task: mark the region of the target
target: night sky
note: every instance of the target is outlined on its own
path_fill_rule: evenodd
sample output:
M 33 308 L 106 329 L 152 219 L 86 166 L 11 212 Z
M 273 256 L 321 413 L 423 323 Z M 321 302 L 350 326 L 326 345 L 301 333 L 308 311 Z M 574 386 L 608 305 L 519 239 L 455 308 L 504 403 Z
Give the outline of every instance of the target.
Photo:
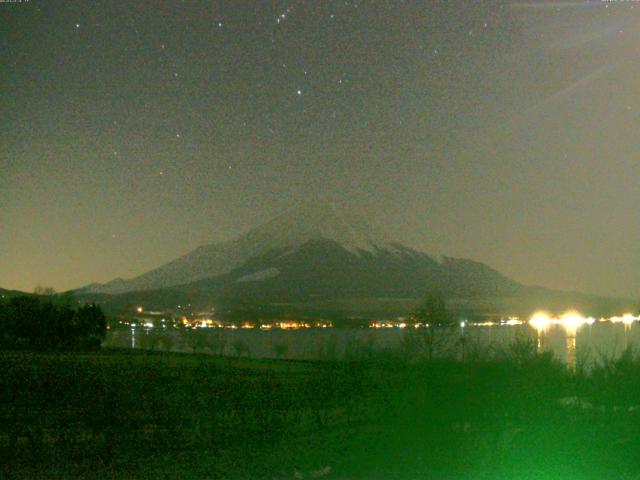
M 595 2 L 331 1 L 25 1 L 0 4 L 0 287 L 31 291 L 37 283 L 63 290 L 93 282 L 137 275 L 204 244 L 232 238 L 299 203 L 319 197 L 360 213 L 403 243 L 431 253 L 473 258 L 488 263 L 519 282 L 636 298 L 640 281 L 640 57 L 640 4 Z

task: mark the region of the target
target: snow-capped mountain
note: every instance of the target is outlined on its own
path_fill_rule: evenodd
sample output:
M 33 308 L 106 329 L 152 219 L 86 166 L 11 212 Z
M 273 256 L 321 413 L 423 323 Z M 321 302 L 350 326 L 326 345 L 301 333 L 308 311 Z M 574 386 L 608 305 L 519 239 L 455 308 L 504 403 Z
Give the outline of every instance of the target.
M 521 285 L 481 262 L 447 257 L 435 258 L 425 253 L 404 246 L 375 231 L 363 220 L 341 211 L 332 204 L 314 203 L 293 209 L 231 241 L 203 246 L 167 264 L 129 280 L 117 279 L 105 284 L 92 284 L 76 292 L 87 300 L 105 302 L 115 308 L 130 308 L 140 304 L 171 308 L 179 304 L 264 306 L 309 305 L 361 305 L 371 309 L 372 302 L 419 299 L 434 290 L 468 303 L 472 299 L 479 299 L 481 307 L 497 298 L 511 298 L 514 306 L 529 306 L 538 310 L 543 304 L 552 309 L 587 305 L 605 310 L 621 303 L 590 296 Z
M 429 291 L 436 290 L 451 296 L 496 295 L 514 293 L 520 286 L 487 266 L 473 261 L 445 257 L 438 261 L 428 255 L 399 245 L 388 245 L 384 248 L 351 251 L 335 241 L 324 238 L 314 238 L 294 249 L 272 250 L 268 254 L 253 258 L 240 267 L 226 274 L 177 287 L 175 289 L 200 298 L 266 302 L 304 302 L 310 300 L 331 300 L 353 298 L 380 298 L 384 297 L 407 298 L 421 298 Z
M 132 291 L 150 290 L 184 284 L 225 274 L 240 267 L 251 258 L 258 257 L 275 250 L 292 251 L 313 239 L 331 240 L 354 254 L 361 252 L 372 252 L 376 250 L 393 249 L 392 243 L 380 232 L 376 232 L 360 218 L 341 212 L 333 203 L 315 202 L 290 210 L 267 223 L 252 230 L 234 240 L 202 246 L 175 260 L 132 279 L 126 280 L 119 278 L 104 284 L 91 284 L 81 290 L 85 292 L 116 294 Z

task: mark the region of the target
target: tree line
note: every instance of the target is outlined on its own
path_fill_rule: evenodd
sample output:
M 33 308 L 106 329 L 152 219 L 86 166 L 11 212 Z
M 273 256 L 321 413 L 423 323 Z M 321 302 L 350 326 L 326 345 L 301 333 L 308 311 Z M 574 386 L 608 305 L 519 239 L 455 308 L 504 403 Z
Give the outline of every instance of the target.
M 55 297 L 51 295 L 47 297 L 37 296 L 23 296 L 10 298 L 0 302 L 0 348 L 12 350 L 35 350 L 90 349 L 99 348 L 106 332 L 106 318 L 100 307 L 94 304 L 72 308 L 71 302 L 56 302 Z

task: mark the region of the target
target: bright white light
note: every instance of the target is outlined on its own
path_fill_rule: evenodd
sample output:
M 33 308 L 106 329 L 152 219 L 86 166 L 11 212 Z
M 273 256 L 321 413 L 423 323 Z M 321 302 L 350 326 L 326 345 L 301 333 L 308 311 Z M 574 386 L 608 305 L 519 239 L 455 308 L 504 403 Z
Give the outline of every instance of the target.
M 585 322 L 585 318 L 578 312 L 573 310 L 561 314 L 560 320 L 563 324 L 573 326 L 578 326 Z
M 635 317 L 631 314 L 628 313 L 623 315 L 622 320 L 625 325 L 629 325 L 635 321 Z
M 542 311 L 540 311 L 533 314 L 529 321 L 530 325 L 539 332 L 546 330 L 552 323 L 553 320 L 549 314 Z
M 636 321 L 640 320 L 640 316 L 637 317 L 630 313 L 626 313 L 621 316 L 614 316 L 609 319 L 612 323 L 623 323 L 628 326 L 635 322 Z
M 566 330 L 567 334 L 571 334 L 575 335 L 578 328 L 587 323 L 587 319 L 578 312 L 574 310 L 566 312 L 560 317 L 559 322 Z
M 569 333 L 574 332 L 584 324 L 591 325 L 600 322 L 622 323 L 627 327 L 640 320 L 640 316 L 635 316 L 630 313 L 626 313 L 620 316 L 613 316 L 608 318 L 604 318 L 597 319 L 593 317 L 586 317 L 573 309 L 564 313 L 559 317 L 554 317 L 545 312 L 537 312 L 530 318 L 529 323 L 532 327 L 539 331 L 544 330 L 552 325 L 562 325 Z

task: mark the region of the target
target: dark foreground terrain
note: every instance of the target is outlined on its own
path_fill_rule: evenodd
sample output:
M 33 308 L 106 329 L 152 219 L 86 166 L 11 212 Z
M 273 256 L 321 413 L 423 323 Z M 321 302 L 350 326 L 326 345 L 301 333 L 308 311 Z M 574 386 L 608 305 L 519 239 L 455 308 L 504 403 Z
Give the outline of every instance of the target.
M 271 479 L 276 478 L 381 479 L 640 479 L 640 362 L 629 352 L 614 362 L 603 362 L 589 373 L 570 372 L 547 356 L 534 354 L 528 345 L 518 345 L 509 351 L 463 362 L 437 361 L 411 365 L 392 359 L 337 363 L 316 363 L 217 358 L 197 355 L 114 351 L 44 354 L 6 353 L 0 355 L 0 478 L 90 478 Z

